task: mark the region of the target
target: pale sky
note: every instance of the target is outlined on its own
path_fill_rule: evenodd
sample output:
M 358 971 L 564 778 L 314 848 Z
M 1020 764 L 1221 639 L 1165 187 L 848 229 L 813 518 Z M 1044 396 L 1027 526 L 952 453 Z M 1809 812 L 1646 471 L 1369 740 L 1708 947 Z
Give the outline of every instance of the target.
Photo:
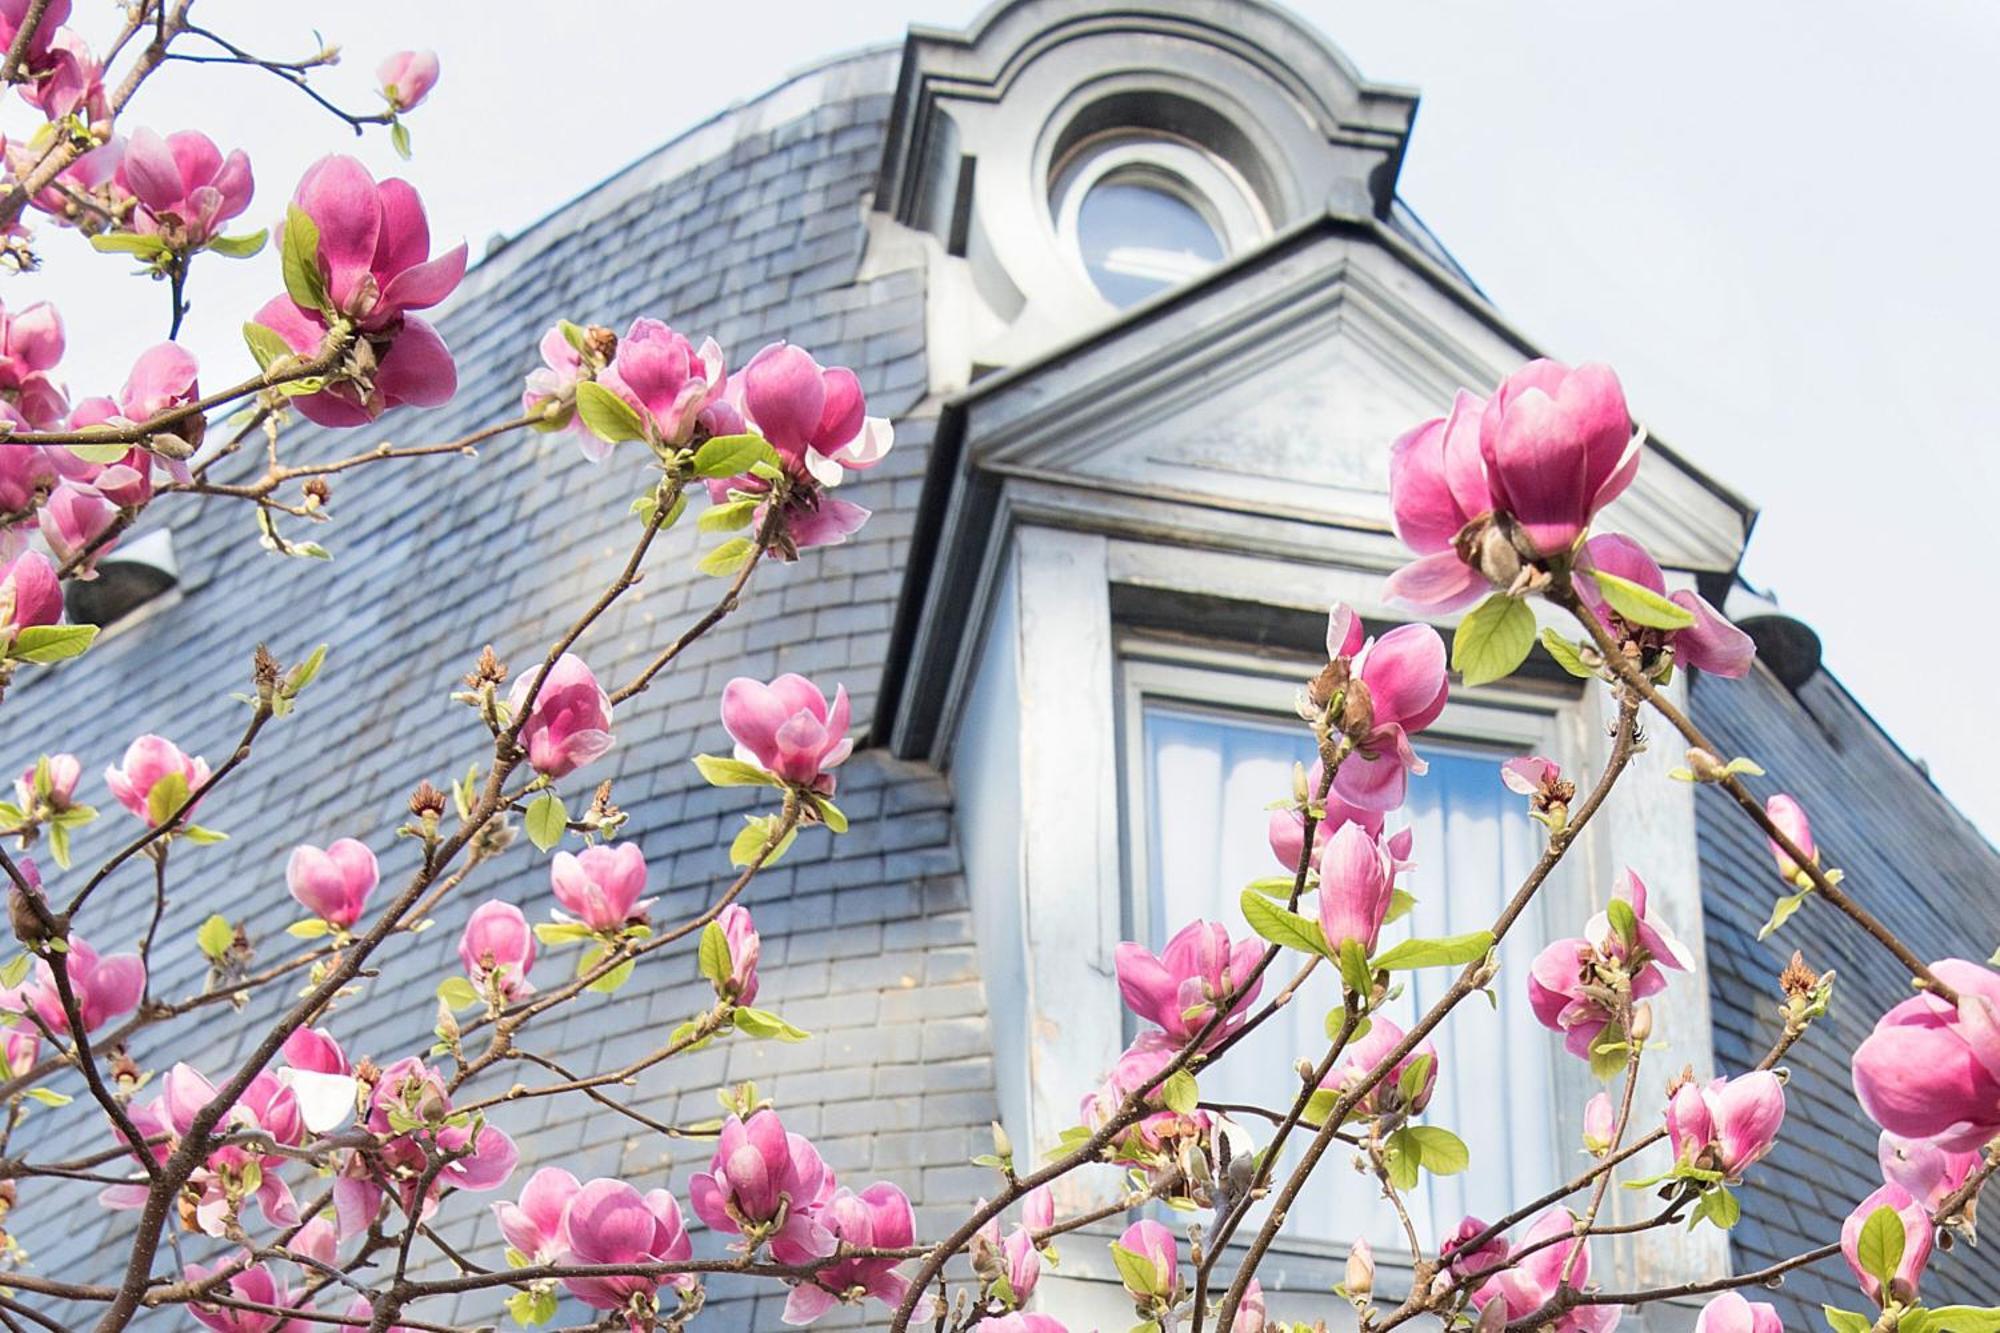
M 2000 286 L 1992 253 L 2000 199 L 1991 134 L 2000 121 L 2000 8 L 1985 0 L 1888 5 L 1875 0 L 1548 0 L 1301 0 L 1296 6 L 1372 78 L 1423 90 L 1401 192 L 1515 323 L 1556 356 L 1614 364 L 1638 416 L 1680 452 L 1762 507 L 1745 572 L 1821 633 L 1829 665 L 1985 830 L 2000 831 L 2000 713 L 1984 690 L 2000 636 L 1983 584 L 1995 557 L 1997 463 L 1990 434 L 2000 419 Z M 678 132 L 823 55 L 898 38 L 910 21 L 962 27 L 979 8 L 968 0 L 764 0 L 756 5 L 502 0 L 350 0 L 318 6 L 263 0 L 201 0 L 195 13 L 208 26 L 273 57 L 314 49 L 314 22 L 349 55 L 320 85 L 365 107 L 379 56 L 404 47 L 437 48 L 445 71 L 433 99 L 411 117 L 417 159 L 399 164 L 379 131 L 360 141 L 269 75 L 214 67 L 173 67 L 143 90 L 128 123 L 166 131 L 193 126 L 251 154 L 259 183 L 251 227 L 274 218 L 305 164 L 329 150 L 355 151 L 380 174 L 407 174 L 430 201 L 434 238 L 471 240 L 474 256 Z M 8 307 L 56 298 L 71 330 L 63 376 L 75 395 L 115 390 L 134 354 L 164 334 L 165 297 L 123 274 L 124 262 L 45 231 L 47 273 L 0 283 Z M 250 367 L 235 328 L 279 284 L 270 255 L 248 261 L 198 260 L 186 340 L 220 384 Z M 133 324 L 132 296 L 158 304 L 158 325 Z M 106 6 L 79 5 L 85 32 Z

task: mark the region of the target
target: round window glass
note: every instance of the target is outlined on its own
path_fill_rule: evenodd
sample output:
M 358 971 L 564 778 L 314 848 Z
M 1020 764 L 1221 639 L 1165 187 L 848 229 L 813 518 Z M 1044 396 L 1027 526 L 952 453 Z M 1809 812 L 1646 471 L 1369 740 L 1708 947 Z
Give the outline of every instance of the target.
M 1088 275 L 1103 296 L 1115 307 L 1127 308 L 1200 275 L 1226 257 L 1224 237 L 1186 190 L 1160 173 L 1124 171 L 1107 174 L 1087 187 L 1076 216 L 1076 243 Z

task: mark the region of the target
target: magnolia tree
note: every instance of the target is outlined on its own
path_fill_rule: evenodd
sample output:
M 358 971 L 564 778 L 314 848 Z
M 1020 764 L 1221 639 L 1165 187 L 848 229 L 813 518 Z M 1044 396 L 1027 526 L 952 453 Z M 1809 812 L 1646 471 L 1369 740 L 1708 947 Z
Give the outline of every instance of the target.
M 558 323 L 520 397 L 468 436 L 421 446 L 375 444 L 370 428 L 387 408 L 438 406 L 456 390 L 454 354 L 421 315 L 460 283 L 466 247 L 434 252 L 418 192 L 329 155 L 293 186 L 278 232 L 272 297 L 243 323 L 256 377 L 204 390 L 194 356 L 173 342 L 197 255 L 268 263 L 265 231 L 230 231 L 253 204 L 252 164 L 193 128 L 160 135 L 126 114 L 148 76 L 171 60 L 247 63 L 287 80 L 356 129 L 384 127 L 399 148 L 439 69 L 427 52 L 390 56 L 375 109 L 344 111 L 312 87 L 331 50 L 294 62 L 262 59 L 193 21 L 190 0 L 128 0 L 106 34 L 72 31 L 69 0 L 0 0 L 0 69 L 38 122 L 6 142 L 8 259 L 35 266 L 34 227 L 73 227 L 166 284 L 168 340 L 139 357 L 117 395 L 70 398 L 57 379 L 64 325 L 48 304 L 0 314 L 0 636 L 7 678 L 89 650 L 95 629 L 64 623 L 63 581 L 85 578 L 146 510 L 192 494 L 246 504 L 274 553 L 310 556 L 333 474 L 470 450 L 508 431 L 554 434 L 624 479 L 636 518 L 629 557 L 541 652 L 511 665 L 465 644 L 465 689 L 448 699 L 479 762 L 448 792 L 416 780 L 399 834 L 422 853 L 405 882 L 380 885 L 375 850 L 356 839 L 270 850 L 305 916 L 271 957 L 219 914 L 199 930 L 205 975 L 159 976 L 148 965 L 177 871 L 221 835 L 196 822 L 201 802 L 282 733 L 328 650 L 289 666 L 254 651 L 240 743 L 215 766 L 149 733 L 102 771 L 124 842 L 94 869 L 72 865 L 71 833 L 95 819 L 83 758 L 51 746 L 0 809 L 16 951 L 1 977 L 4 1202 L 77 1190 L 137 1215 L 128 1243 L 94 1270 L 40 1268 L 35 1234 L 8 1236 L 0 1325 L 60 1329 L 52 1308 L 112 1331 L 165 1306 L 213 1330 L 432 1329 L 453 1300 L 526 1325 L 554 1321 L 566 1292 L 598 1328 L 680 1328 L 700 1316 L 708 1274 L 744 1275 L 786 1289 L 785 1322 L 808 1325 L 839 1304 L 876 1304 L 895 1330 L 1064 1333 L 1057 1316 L 1029 1310 L 1058 1236 L 1139 1216 L 1108 1247 L 1142 1330 L 1274 1330 L 1256 1274 L 1305 1184 L 1333 1158 L 1372 1173 L 1400 1231 L 1353 1240 L 1339 1316 L 1381 1333 L 1414 1320 L 1497 1330 L 1610 1330 L 1629 1306 L 1706 1294 L 1709 1333 L 1777 1330 L 1776 1311 L 1741 1294 L 1837 1253 L 1855 1273 L 1854 1310 L 1826 1310 L 1835 1332 L 2000 1329 L 2000 1310 L 1926 1307 L 1921 1282 L 1934 1249 L 1971 1230 L 1975 1197 L 2000 1164 L 2000 974 L 1977 962 L 1920 959 L 1824 863 L 1796 802 L 1752 795 L 1755 763 L 1722 755 L 1663 691 L 1677 667 L 1741 677 L 1753 646 L 1704 601 L 1669 584 L 1640 544 L 1592 525 L 1639 468 L 1641 449 L 1613 372 L 1537 361 L 1388 446 L 1396 530 L 1416 554 L 1386 592 L 1418 613 L 1466 611 L 1451 649 L 1422 622 L 1369 638 L 1350 609 L 1332 608 L 1324 664 L 1299 689 L 1299 725 L 1318 751 L 1270 820 L 1279 874 L 1244 891 L 1241 923 L 1187 922 L 1158 956 L 1136 943 L 1117 951 L 1119 993 L 1146 1028 L 1081 1105 L 1078 1125 L 1022 1158 L 996 1129 L 991 1195 L 947 1235 L 918 1237 L 909 1200 L 891 1183 L 845 1182 L 751 1085 L 721 1089 L 725 1120 L 665 1126 L 620 1100 L 634 1075 L 716 1042 L 807 1037 L 758 1002 L 759 934 L 741 895 L 798 837 L 842 834 L 835 775 L 852 750 L 848 697 L 795 675 L 730 681 L 717 702 L 735 754 L 695 759 L 705 781 L 765 795 L 729 850 L 741 874 L 697 914 L 668 923 L 648 913 L 648 867 L 610 791 L 588 772 L 617 742 L 615 713 L 805 548 L 843 541 L 869 518 L 834 490 L 892 447 L 853 373 L 781 342 L 740 357 L 642 314 L 623 332 Z M 1765 1269 L 1655 1290 L 1607 1290 L 1591 1279 L 1594 1239 L 1693 1224 L 1726 1228 L 1786 1118 L 1784 1055 L 1827 1009 L 1832 983 L 1796 959 L 1781 979 L 1782 1035 L 1754 1069 L 1663 1077 L 1645 1064 L 1653 1009 L 1703 984 L 1635 869 L 1522 976 L 1501 976 L 1494 952 L 1624 775 L 1648 712 L 1688 747 L 1680 779 L 1715 788 L 1769 837 L 1776 869 L 1771 931 L 1810 901 L 1871 935 L 1913 985 L 1852 1057 L 1858 1105 L 1881 1129 L 1882 1184 L 1812 1249 Z M 1450 687 L 1506 677 L 1537 643 L 1536 598 L 1569 618 L 1538 637 L 1553 659 L 1616 701 L 1610 756 L 1585 790 L 1544 757 L 1515 758 L 1497 773 L 1546 832 L 1543 853 L 1489 928 L 1451 939 L 1384 939 L 1411 901 L 1397 879 L 1422 851 L 1395 817 Z M 1505 986 L 1609 1086 L 1583 1109 L 1589 1166 L 1537 1200 L 1427 1236 L 1405 1201 L 1422 1176 L 1480 1169 L 1450 1129 L 1425 1119 L 1442 1068 L 1431 1037 L 1471 995 Z M 489 1108 L 544 1097 L 587 1099 L 589 1113 L 715 1144 L 709 1166 L 672 1189 L 522 1164 Z M 629 680 L 602 683 L 590 669 L 594 633 L 695 498 L 720 596 Z M 606 1005 L 639 970 L 711 982 L 714 1001 L 620 1068 L 569 1069 L 523 1043 L 575 1005 Z M 1247 1109 L 1205 1103 L 1199 1081 L 1322 971 L 1340 982 L 1323 1049 L 1301 1051 L 1290 1099 Z M 407 969 L 432 915 L 462 920 L 457 972 L 439 979 L 435 1037 L 410 1050 L 350 1050 L 342 1032 L 380 974 Z M 1603 1221 L 1614 1171 L 1662 1139 L 1673 1149 L 1653 1214 L 1634 1224 Z M 546 856 L 549 920 L 476 894 L 483 866 Z M 1383 1013 L 1412 969 L 1452 969 L 1454 979 L 1406 1031 Z M 466 1254 L 438 1235 L 440 1214 L 492 1208 L 506 1245 Z M 126 1049 L 143 1028 L 149 1050 L 240 1049 L 227 1065 L 144 1068 Z M 288 462 L 298 419 L 358 438 L 355 453 Z M 228 1043 L 170 1036 L 235 1021 L 260 991 L 283 1016 Z M 1411 1255 L 1409 1288 L 1377 1291 L 1370 1241 Z M 150 883 L 150 923 L 128 951 L 130 919 L 103 890 Z M 1062 1196 L 1112 1201 L 1059 1215 L 1050 1186 L 1073 1173 L 1100 1178 Z M 61 1161 L 22 1144 L 99 1142 Z

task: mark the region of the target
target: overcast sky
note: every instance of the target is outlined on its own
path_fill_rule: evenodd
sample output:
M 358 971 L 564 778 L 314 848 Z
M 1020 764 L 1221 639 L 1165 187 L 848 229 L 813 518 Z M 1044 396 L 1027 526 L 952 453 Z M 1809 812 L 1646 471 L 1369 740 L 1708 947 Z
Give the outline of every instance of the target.
M 1745 572 L 1821 633 L 1829 665 L 1989 834 L 2000 830 L 2000 711 L 1985 691 L 1999 637 L 1987 588 L 2000 546 L 1993 433 L 2000 416 L 2000 289 L 1993 254 L 1999 203 L 1992 135 L 2000 119 L 2000 8 L 1986 0 L 1890 5 L 1873 0 L 1674 0 L 1670 3 L 1301 0 L 1296 6 L 1374 79 L 1418 86 L 1424 94 L 1401 191 L 1506 313 L 1554 355 L 1616 365 L 1636 411 L 1660 437 L 1762 507 Z M 471 239 L 475 255 L 681 130 L 826 54 L 898 38 L 911 20 L 962 27 L 979 9 L 967 0 L 770 0 L 748 5 L 344 0 L 337 5 L 201 0 L 205 24 L 273 57 L 314 49 L 313 16 L 349 56 L 322 84 L 365 106 L 379 55 L 411 45 L 440 50 L 445 74 L 431 102 L 413 115 L 417 160 L 403 168 L 378 133 L 359 143 L 267 74 L 175 66 L 143 90 L 129 123 L 166 131 L 192 125 L 252 154 L 259 183 L 255 223 L 273 216 L 306 163 L 336 145 L 413 179 L 431 202 L 434 237 Z M 71 331 L 64 376 L 76 394 L 114 389 L 133 355 L 161 333 L 132 323 L 121 259 L 80 254 L 71 235 L 46 242 L 49 273 L 0 284 L 10 308 L 45 294 L 59 298 Z M 270 256 L 246 262 L 201 258 L 187 338 L 218 382 L 249 366 L 235 327 L 277 284 Z M 107 7 L 82 4 L 84 29 Z

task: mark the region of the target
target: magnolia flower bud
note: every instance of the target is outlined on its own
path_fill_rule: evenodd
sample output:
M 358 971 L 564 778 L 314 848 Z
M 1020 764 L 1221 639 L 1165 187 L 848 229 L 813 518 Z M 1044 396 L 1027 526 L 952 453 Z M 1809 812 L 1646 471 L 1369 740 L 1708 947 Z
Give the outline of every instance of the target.
M 1003 1159 L 1008 1159 L 1012 1157 L 1012 1147 L 1010 1137 L 1000 1121 L 994 1119 L 991 1123 L 991 1129 L 995 1155 Z
M 1370 1245 L 1364 1237 L 1356 1240 L 1348 1255 L 1345 1266 L 1344 1285 L 1348 1298 L 1358 1304 L 1365 1303 L 1371 1299 L 1375 1280 L 1375 1266 Z
M 1641 1003 L 1634 1007 L 1628 1034 L 1630 1040 L 1636 1043 L 1642 1043 L 1649 1039 L 1653 1030 L 1653 1012 L 1649 1003 Z
M 1341 721 L 1341 727 L 1344 734 L 1353 737 L 1365 737 L 1373 730 L 1375 712 L 1371 693 L 1365 681 L 1360 679 L 1349 680 L 1344 697 Z

